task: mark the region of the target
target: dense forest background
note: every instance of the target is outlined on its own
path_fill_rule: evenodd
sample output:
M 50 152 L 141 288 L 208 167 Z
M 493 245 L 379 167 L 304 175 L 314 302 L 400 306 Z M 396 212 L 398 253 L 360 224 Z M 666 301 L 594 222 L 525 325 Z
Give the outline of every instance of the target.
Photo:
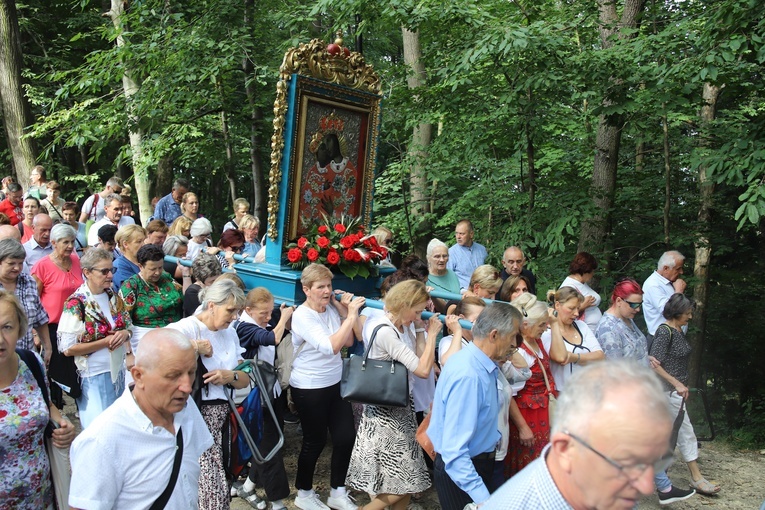
M 606 297 L 615 278 L 626 275 L 646 279 L 663 250 L 673 247 L 685 253 L 688 290 L 699 304 L 691 329 L 694 377 L 707 392 L 718 429 L 748 447 L 765 442 L 765 381 L 761 374 L 765 348 L 757 317 L 764 317 L 765 117 L 765 3 L 758 0 L 615 1 L 399 0 L 372 2 L 357 0 L 211 0 L 199 1 L 161 0 L 0 0 L 0 93 L 3 122 L 0 158 L 5 169 L 26 184 L 31 166 L 40 162 L 63 187 L 63 198 L 81 201 L 115 172 L 133 186 L 142 217 L 148 217 L 150 197 L 168 193 L 174 175 L 189 178 L 202 203 L 201 212 L 221 226 L 235 196 L 247 197 L 264 224 L 275 84 L 284 50 L 317 37 L 330 42 L 341 29 L 346 45 L 361 51 L 382 77 L 384 100 L 375 188 L 375 224 L 386 224 L 396 232 L 396 246 L 401 252 L 420 251 L 433 236 L 451 241 L 454 222 L 463 217 L 472 219 L 496 266 L 506 245 L 521 244 L 541 282 L 540 293 L 563 280 L 571 257 L 579 250 L 594 252 L 602 264 L 596 285 Z

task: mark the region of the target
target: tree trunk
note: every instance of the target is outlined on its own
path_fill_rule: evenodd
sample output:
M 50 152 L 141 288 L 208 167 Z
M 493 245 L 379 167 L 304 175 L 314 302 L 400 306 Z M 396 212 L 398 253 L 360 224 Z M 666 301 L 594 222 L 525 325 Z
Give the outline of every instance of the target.
M 610 116 L 600 115 L 595 142 L 595 152 L 590 193 L 596 208 L 594 215 L 583 222 L 578 247 L 579 251 L 588 251 L 600 254 L 606 254 L 606 240 L 611 230 L 611 214 L 613 205 L 616 181 L 619 149 L 624 121 L 622 116 Z M 645 0 L 625 0 L 621 18 L 618 17 L 616 0 L 598 0 L 599 12 L 599 29 L 602 48 L 610 48 L 613 44 L 612 37 L 616 35 L 620 40 L 634 37 L 632 30 L 637 27 L 645 5 Z M 604 98 L 603 105 L 613 104 L 609 98 Z M 610 80 L 616 84 L 615 80 Z
M 256 93 L 255 82 L 252 75 L 254 67 L 249 55 L 245 55 L 242 60 L 242 68 L 244 73 L 245 89 L 250 109 L 250 145 L 249 150 L 252 178 L 254 211 L 254 215 L 261 220 L 262 227 L 260 232 L 265 232 L 266 208 L 267 198 L 265 194 L 265 179 L 260 149 L 263 145 L 259 127 L 263 117 L 263 112 L 256 102 Z M 249 27 L 253 18 L 254 0 L 245 0 L 245 12 L 244 25 Z
M 414 127 L 412 140 L 409 146 L 407 156 L 411 163 L 410 182 L 411 206 L 412 217 L 417 219 L 418 223 L 412 234 L 415 252 L 420 255 L 424 255 L 426 244 L 428 240 L 424 234 L 430 234 L 431 230 L 430 217 L 431 209 L 428 194 L 428 181 L 424 161 L 427 155 L 427 150 L 432 138 L 432 124 L 421 123 Z M 408 74 L 407 82 L 410 89 L 414 90 L 425 85 L 426 77 L 419 38 L 419 31 L 411 31 L 402 26 L 404 56 L 405 64 L 411 68 Z
M 237 198 L 235 172 L 233 164 L 233 150 L 229 133 L 228 118 L 225 110 L 221 112 L 221 126 L 226 156 L 224 162 L 224 167 L 225 173 L 229 186 L 229 191 L 231 198 L 231 204 Z
M 149 173 L 144 156 L 142 143 L 143 132 L 139 125 L 139 120 L 132 111 L 131 98 L 138 92 L 140 85 L 135 77 L 134 70 L 130 68 L 129 64 L 125 64 L 123 75 L 123 90 L 127 100 L 129 124 L 129 138 L 132 154 L 132 160 L 134 179 L 134 187 L 139 206 L 139 214 L 144 225 L 152 214 L 151 206 Z M 123 17 L 127 4 L 127 0 L 111 0 L 111 8 L 108 13 L 115 28 L 122 33 L 128 31 L 123 29 L 124 25 Z M 123 36 L 119 35 L 116 42 L 119 47 L 124 46 L 126 42 Z
M 692 348 L 689 379 L 691 384 L 705 386 L 700 379 L 701 373 L 701 362 L 705 341 L 705 331 L 707 312 L 709 280 L 709 271 L 712 249 L 708 233 L 710 226 L 711 212 L 713 205 L 714 182 L 708 179 L 706 165 L 700 165 L 698 169 L 700 204 L 698 215 L 699 230 L 694 247 L 695 252 L 693 298 L 696 303 L 693 323 L 694 327 L 689 336 L 690 344 Z M 703 104 L 700 114 L 702 133 L 701 143 L 702 147 L 708 144 L 709 140 L 706 134 L 715 118 L 716 112 L 716 102 L 723 87 L 704 82 L 703 89 Z
M 662 116 L 664 155 L 664 163 L 665 199 L 663 211 L 664 239 L 666 250 L 670 250 L 670 218 L 671 196 L 671 177 L 670 154 L 670 150 L 668 132 L 668 122 L 666 114 Z
M 157 165 L 154 189 L 153 193 L 150 192 L 150 195 L 157 196 L 161 198 L 171 192 L 172 186 L 174 179 L 173 164 L 174 166 L 173 157 L 170 155 L 165 155 L 160 158 Z
M 529 118 L 534 114 L 533 110 L 527 114 L 527 118 L 525 123 L 526 145 L 526 150 L 528 169 L 528 180 L 529 184 L 528 188 L 529 200 L 529 204 L 528 208 L 529 212 L 533 211 L 535 201 L 536 181 L 535 158 L 535 151 Z M 533 97 L 530 87 L 527 91 L 527 95 L 530 105 L 533 105 Z
M 29 184 L 29 176 L 36 163 L 36 149 L 33 139 L 23 136 L 25 128 L 32 124 L 32 118 L 28 103 L 23 93 L 21 73 L 22 67 L 22 54 L 17 14 L 15 0 L 0 0 L 0 101 L 2 105 L 3 119 L 7 142 L 12 158 L 12 166 L 18 182 L 26 188 Z

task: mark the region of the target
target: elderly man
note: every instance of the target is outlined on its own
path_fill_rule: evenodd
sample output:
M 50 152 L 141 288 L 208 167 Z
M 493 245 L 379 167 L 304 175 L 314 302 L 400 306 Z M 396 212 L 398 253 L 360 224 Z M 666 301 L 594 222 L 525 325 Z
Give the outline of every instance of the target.
M 120 194 L 123 189 L 123 182 L 121 178 L 113 175 L 107 182 L 103 190 L 89 197 L 83 204 L 79 221 L 81 223 L 85 223 L 90 220 L 96 222 L 102 219 L 105 215 L 105 198 L 113 194 Z
M 437 454 L 434 465 L 434 482 L 442 509 L 447 510 L 461 510 L 469 503 L 481 504 L 490 498 L 489 488 L 495 462 L 495 451 L 501 436 L 497 426 L 499 407 L 497 384 L 498 368 L 496 362 L 503 361 L 517 350 L 516 338 L 522 318 L 519 311 L 506 303 L 495 302 L 488 305 L 475 321 L 472 329 L 473 341 L 451 357 L 441 373 L 436 389 L 428 434 L 432 441 Z
M 500 275 L 503 281 L 510 277 L 525 276 L 529 282 L 529 287 L 528 291 L 533 294 L 536 294 L 536 277 L 531 271 L 525 268 L 526 258 L 522 250 L 516 246 L 510 246 L 504 252 L 502 260 L 503 269 Z
M 105 225 L 112 225 L 118 228 L 135 223 L 133 219 L 123 215 L 123 208 L 122 197 L 117 194 L 112 194 L 103 199 L 105 206 L 105 217 L 93 224 L 88 232 L 88 245 L 92 247 L 98 245 L 98 232 L 101 227 Z
M 686 287 L 686 282 L 680 277 L 683 273 L 683 268 L 685 257 L 679 252 L 674 250 L 663 253 L 658 262 L 657 268 L 645 281 L 642 288 L 643 292 L 643 312 L 648 332 L 647 341 L 649 349 L 657 329 L 664 321 L 663 312 L 665 304 L 674 293 L 683 293 Z M 688 330 L 685 325 L 683 331 Z
M 487 255 L 487 251 L 483 245 L 474 242 L 474 229 L 472 223 L 468 220 L 462 220 L 455 226 L 455 234 L 456 244 L 449 248 L 449 259 L 447 264 L 447 268 L 452 270 L 457 276 L 460 283 L 460 287 L 463 292 L 468 289 L 471 277 L 473 272 L 478 266 L 483 265 Z
M 33 221 L 33 237 L 23 244 L 26 254 L 26 261 L 31 268 L 40 260 L 53 252 L 53 247 L 50 241 L 50 236 L 53 225 L 53 221 L 49 215 L 41 213 L 34 216 Z
M 627 360 L 593 364 L 574 374 L 559 398 L 550 444 L 543 450 L 542 455 L 497 490 L 482 510 L 506 510 L 523 508 L 568 509 L 634 509 L 641 498 L 652 493 L 654 473 L 665 469 L 673 459 L 667 449 L 673 423 L 659 380 L 649 369 Z
M 159 200 L 155 208 L 153 218 L 164 221 L 166 225 L 171 225 L 176 218 L 182 215 L 180 206 L 183 197 L 189 190 L 190 186 L 187 179 L 179 178 L 174 181 L 171 193 L 165 196 Z
M 22 207 L 23 188 L 17 183 L 13 182 L 8 184 L 8 190 L 6 194 L 6 198 L 0 202 L 0 213 L 5 214 L 9 218 L 11 225 L 15 226 L 24 219 Z
M 142 338 L 131 373 L 135 382 L 134 388 L 126 392 L 77 437 L 71 448 L 72 479 L 68 504 L 74 509 L 126 509 L 147 508 L 164 496 L 166 501 L 159 508 L 183 510 L 198 508 L 199 456 L 214 443 L 199 411 L 193 402 L 188 402 L 197 367 L 197 356 L 194 344 L 180 332 L 163 328 L 150 331 Z

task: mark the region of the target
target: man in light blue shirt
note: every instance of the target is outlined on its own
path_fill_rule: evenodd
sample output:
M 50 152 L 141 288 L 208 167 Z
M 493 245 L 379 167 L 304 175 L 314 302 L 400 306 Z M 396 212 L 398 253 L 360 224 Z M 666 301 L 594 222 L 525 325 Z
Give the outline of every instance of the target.
M 41 213 L 34 216 L 33 221 L 33 237 L 23 244 L 26 254 L 26 261 L 31 269 L 34 265 L 41 259 L 53 253 L 53 247 L 50 241 L 50 236 L 53 225 L 52 219 L 49 215 Z
M 447 268 L 452 270 L 457 276 L 460 283 L 461 290 L 464 291 L 468 289 L 471 277 L 473 272 L 478 266 L 483 265 L 487 255 L 487 251 L 483 245 L 474 242 L 474 229 L 472 223 L 468 220 L 462 220 L 455 226 L 455 232 L 456 244 L 449 248 L 449 259 L 447 264 Z
M 189 191 L 190 186 L 187 179 L 179 178 L 174 181 L 171 193 L 161 198 L 155 207 L 153 218 L 164 221 L 168 226 L 172 225 L 173 221 L 182 214 L 180 206 L 184 195 Z
M 495 302 L 488 305 L 476 320 L 472 329 L 474 341 L 452 356 L 442 372 L 435 393 L 430 425 L 427 432 L 437 453 L 434 465 L 434 483 L 443 510 L 461 510 L 471 502 L 478 504 L 485 502 L 490 497 L 489 486 L 495 462 L 495 451 L 501 436 L 497 428 L 499 405 L 497 390 L 497 362 L 505 360 L 517 350 L 516 337 L 522 318 L 519 311 L 506 303 Z
M 637 507 L 638 500 L 654 492 L 654 473 L 665 468 L 672 460 L 672 453 L 668 450 L 673 418 L 670 414 L 659 379 L 650 369 L 631 360 L 622 359 L 591 364 L 574 374 L 559 397 L 550 442 L 540 456 L 495 492 L 481 510 L 506 510 L 527 509 L 567 510 L 575 508 L 630 510 Z M 668 497 L 660 498 L 662 505 L 691 497 L 695 491 L 676 490 Z

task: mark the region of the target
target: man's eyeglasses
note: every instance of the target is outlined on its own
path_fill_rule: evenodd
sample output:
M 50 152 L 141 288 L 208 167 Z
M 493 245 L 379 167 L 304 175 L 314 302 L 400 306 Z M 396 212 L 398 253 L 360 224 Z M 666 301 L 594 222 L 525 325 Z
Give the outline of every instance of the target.
M 586 448 L 604 460 L 615 468 L 632 482 L 637 481 L 646 471 L 649 467 L 653 467 L 654 473 L 662 472 L 668 468 L 672 462 L 673 458 L 672 454 L 668 453 L 656 461 L 651 464 L 641 463 L 625 466 L 608 457 L 594 448 L 586 441 L 574 434 L 564 430 L 563 433 L 569 436 Z
M 110 273 L 114 273 L 116 272 L 116 268 L 111 267 L 113 268 L 91 268 L 91 272 L 92 271 L 98 272 L 105 276 Z
M 630 308 L 634 309 L 638 309 L 641 308 L 642 304 L 642 302 L 632 302 L 625 300 L 623 300 L 624 302 L 628 304 Z

